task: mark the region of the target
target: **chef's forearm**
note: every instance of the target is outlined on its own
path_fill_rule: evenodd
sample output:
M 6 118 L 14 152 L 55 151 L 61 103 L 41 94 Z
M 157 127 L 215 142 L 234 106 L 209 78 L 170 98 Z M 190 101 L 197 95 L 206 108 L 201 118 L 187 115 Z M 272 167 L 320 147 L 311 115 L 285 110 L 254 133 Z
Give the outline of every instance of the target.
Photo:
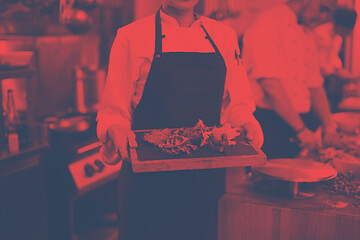
M 260 83 L 264 91 L 266 97 L 275 112 L 286 122 L 296 131 L 300 131 L 304 127 L 304 123 L 297 112 L 294 110 L 288 97 L 279 80 L 277 79 L 261 79 Z
M 332 127 L 331 114 L 329 105 L 325 91 L 323 87 L 318 87 L 316 88 L 310 88 L 311 103 L 313 111 L 319 119 L 321 123 L 322 126 L 326 129 L 326 128 L 330 128 Z

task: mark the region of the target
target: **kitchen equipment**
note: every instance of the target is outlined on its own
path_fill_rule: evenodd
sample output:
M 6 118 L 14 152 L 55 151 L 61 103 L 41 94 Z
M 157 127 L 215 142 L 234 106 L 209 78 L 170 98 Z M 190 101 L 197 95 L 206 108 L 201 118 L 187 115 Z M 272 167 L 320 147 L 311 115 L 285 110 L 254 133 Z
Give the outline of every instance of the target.
M 101 161 L 97 159 L 97 160 L 94 161 L 94 164 L 97 168 L 96 172 L 97 171 L 98 172 L 102 172 L 105 167 L 105 166 Z
M 4 37 L 3 35 L 18 35 L 15 37 L 22 36 L 20 37 L 27 36 L 35 36 L 44 35 L 47 33 L 48 23 L 45 21 L 40 21 L 38 15 L 34 14 L 34 10 L 31 9 L 17 3 L 18 8 L 9 8 L 9 10 L 3 13 L 1 17 L 0 34 L 2 34 L 2 38 Z M 5 36 L 6 39 L 9 36 Z
M 331 179 L 337 176 L 337 172 L 332 166 L 310 160 L 311 159 L 291 159 L 286 158 L 282 159 L 273 159 L 268 161 L 265 165 L 252 167 L 252 169 L 255 173 L 259 173 L 261 175 L 272 179 L 284 181 L 290 183 L 290 190 L 293 198 L 298 199 L 302 199 L 314 196 L 314 193 L 304 193 L 299 190 L 299 183 L 307 183 L 323 181 Z
M 36 41 L 38 66 L 39 70 L 38 75 L 38 90 L 36 95 L 37 109 L 39 116 L 46 116 L 53 115 L 59 112 L 67 112 L 69 108 L 75 108 L 76 101 L 75 96 L 74 70 L 74 66 L 85 66 L 94 65 L 98 66 L 99 56 L 100 37 L 96 35 L 87 34 L 85 35 L 43 36 L 34 38 L 34 41 Z M 56 59 L 56 61 L 49 61 L 49 59 Z
M 33 52 L 31 51 L 11 51 L 7 52 L 1 52 L 0 55 L 0 66 L 3 65 L 10 67 L 25 67 L 29 66 L 30 61 L 33 55 Z
M 105 70 L 99 70 L 96 66 L 92 65 L 93 66 L 78 66 L 74 68 L 74 74 L 76 94 L 76 110 L 80 113 L 87 113 L 96 112 L 98 109 L 105 82 Z
M 91 166 L 93 165 L 87 164 L 85 164 L 84 169 L 85 173 L 87 177 L 92 177 L 95 173 L 95 169 Z
M 85 11 L 78 9 L 68 9 L 64 14 L 64 23 L 67 29 L 71 32 L 75 34 L 83 34 L 87 32 L 90 28 L 92 24 L 92 19 Z
M 90 127 L 92 121 L 90 116 L 81 115 L 79 116 L 68 117 L 60 118 L 56 118 L 49 120 L 48 121 L 48 128 L 54 131 L 65 132 L 73 133 L 78 132 L 83 132 L 87 131 Z
M 76 187 L 78 194 L 83 194 L 96 188 L 102 186 L 110 181 L 116 180 L 122 165 L 122 161 L 121 161 L 114 165 L 110 165 L 106 162 L 104 160 L 101 152 L 99 152 L 99 147 L 104 145 L 100 142 L 93 142 L 89 144 L 80 148 L 76 151 L 78 156 L 80 156 L 77 160 L 69 164 L 68 166 Z
M 8 90 L 7 104 L 6 113 L 5 124 L 6 134 L 8 141 L 8 147 L 9 153 L 18 153 L 19 151 L 19 136 L 17 132 L 19 123 L 19 117 L 15 104 L 13 93 L 12 89 Z

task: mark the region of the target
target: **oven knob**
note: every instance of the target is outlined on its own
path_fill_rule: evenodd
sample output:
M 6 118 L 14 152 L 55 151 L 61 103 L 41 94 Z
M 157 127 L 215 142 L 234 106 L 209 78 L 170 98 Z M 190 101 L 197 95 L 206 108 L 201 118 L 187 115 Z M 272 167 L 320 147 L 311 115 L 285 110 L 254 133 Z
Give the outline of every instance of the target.
M 98 168 L 98 172 L 102 172 L 105 166 L 104 165 L 99 159 L 96 159 L 94 163 Z
M 95 169 L 89 164 L 85 164 L 84 169 L 87 177 L 92 177 L 94 175 L 95 171 Z

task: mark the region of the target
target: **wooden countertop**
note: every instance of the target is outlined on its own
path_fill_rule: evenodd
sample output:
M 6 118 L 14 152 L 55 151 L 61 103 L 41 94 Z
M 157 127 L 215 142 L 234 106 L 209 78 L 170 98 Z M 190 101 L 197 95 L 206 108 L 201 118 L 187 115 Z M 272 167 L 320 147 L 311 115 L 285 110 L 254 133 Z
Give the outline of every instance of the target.
M 219 239 L 226 240 L 236 240 L 240 239 L 247 240 L 305 240 L 358 240 L 360 235 L 360 210 L 353 206 L 360 202 L 359 199 L 344 197 L 346 196 L 333 195 L 318 187 L 315 197 L 304 199 L 295 199 L 280 197 L 272 192 L 267 194 L 258 191 L 250 184 L 243 184 L 232 188 L 219 200 Z M 343 206 L 333 207 L 340 202 Z M 347 207 L 342 203 L 348 203 Z
M 236 198 L 253 203 L 272 206 L 277 206 L 282 208 L 295 209 L 307 211 L 315 211 L 324 213 L 329 214 L 339 214 L 359 217 L 360 220 L 360 207 L 355 207 L 355 205 L 360 204 L 360 199 L 338 195 L 333 194 L 323 189 L 323 185 L 319 183 L 315 183 L 315 196 L 310 198 L 304 199 L 292 199 L 289 197 L 279 196 L 275 193 L 264 193 L 259 190 L 256 190 L 250 182 L 239 185 L 232 187 L 225 196 L 233 198 Z M 343 202 L 348 204 L 345 208 L 340 208 L 332 207 L 331 204 L 335 204 L 339 202 Z

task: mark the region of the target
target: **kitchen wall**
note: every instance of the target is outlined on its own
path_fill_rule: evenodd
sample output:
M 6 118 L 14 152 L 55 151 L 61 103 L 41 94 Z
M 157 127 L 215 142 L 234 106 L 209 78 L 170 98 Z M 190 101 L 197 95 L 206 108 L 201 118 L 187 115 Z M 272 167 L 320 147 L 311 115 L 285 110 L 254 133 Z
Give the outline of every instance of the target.
M 96 0 L 97 4 L 95 8 L 87 12 L 92 19 L 89 31 L 83 34 L 73 33 L 65 25 L 60 23 L 58 14 L 59 8 L 59 1 L 52 7 L 52 13 L 37 13 L 37 8 L 27 8 L 21 1 L 13 4 L 0 0 L 0 52 L 11 51 L 33 51 L 33 55 L 31 69 L 36 70 L 36 75 L 31 81 L 31 92 L 36 98 L 36 117 L 66 112 L 75 105 L 75 86 L 73 72 L 74 67 L 80 65 L 85 66 L 94 65 L 101 68 L 106 68 L 112 43 L 117 29 L 133 20 L 133 0 Z M 18 109 L 23 111 L 27 108 L 25 99 L 26 95 L 25 84 L 19 84 L 21 80 L 16 80 L 16 85 L 7 86 L 14 89 Z M 73 29 L 82 26 L 79 19 L 74 19 Z M 1 12 L 2 4 L 6 4 L 6 12 Z M 8 45 L 17 45 L 14 49 L 7 49 Z M 8 88 L 4 87 L 3 92 Z
M 156 10 L 160 7 L 161 3 L 162 0 L 134 0 L 134 18 L 137 19 L 150 15 L 156 12 Z
M 36 46 L 38 53 L 38 69 L 39 85 L 37 97 L 38 107 L 37 105 L 38 115 L 41 116 L 47 115 L 56 112 L 66 112 L 71 108 L 75 107 L 75 83 L 73 70 L 75 66 L 88 66 L 92 65 L 99 66 L 99 53 L 100 37 L 97 35 L 66 35 L 64 36 L 46 36 L 36 38 Z

